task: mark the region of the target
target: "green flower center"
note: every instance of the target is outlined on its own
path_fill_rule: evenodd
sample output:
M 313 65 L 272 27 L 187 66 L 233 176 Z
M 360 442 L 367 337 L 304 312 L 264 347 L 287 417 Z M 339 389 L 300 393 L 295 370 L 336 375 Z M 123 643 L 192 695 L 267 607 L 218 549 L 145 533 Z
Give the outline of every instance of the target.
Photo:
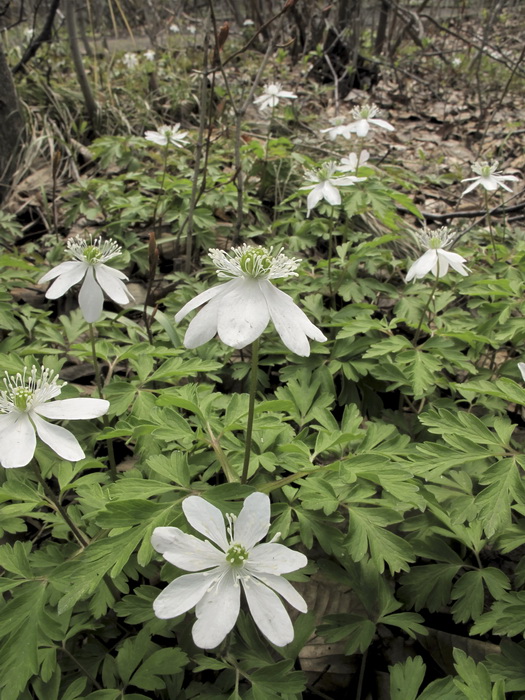
M 22 411 L 26 411 L 27 409 L 28 400 L 32 397 L 33 393 L 30 389 L 21 387 L 16 389 L 13 398 L 14 404 L 16 408 Z
M 429 243 L 429 247 L 432 249 L 437 249 L 442 247 L 443 243 L 440 237 L 435 236 L 430 239 Z
M 229 549 L 226 554 L 226 558 L 229 564 L 234 567 L 242 567 L 248 558 L 248 552 L 243 546 L 238 544 L 234 544 Z
M 261 277 L 266 275 L 270 270 L 272 263 L 272 259 L 263 248 L 253 248 L 243 254 L 239 261 L 240 269 L 246 274 L 252 277 Z
M 93 264 L 99 261 L 102 255 L 101 251 L 98 247 L 91 245 L 92 246 L 87 246 L 83 252 L 84 258 L 87 263 Z
M 481 176 L 487 178 L 492 174 L 492 166 L 487 164 L 481 167 Z

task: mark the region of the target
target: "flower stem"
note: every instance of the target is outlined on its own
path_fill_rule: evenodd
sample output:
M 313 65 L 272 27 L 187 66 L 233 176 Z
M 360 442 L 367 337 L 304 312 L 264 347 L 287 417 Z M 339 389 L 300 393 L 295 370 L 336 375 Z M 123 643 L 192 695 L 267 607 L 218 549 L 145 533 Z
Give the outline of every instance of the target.
M 257 387 L 258 371 L 259 343 L 259 339 L 256 339 L 252 344 L 251 371 L 250 382 L 249 406 L 245 442 L 245 450 L 243 468 L 241 479 L 242 484 L 246 483 L 248 475 L 251 451 L 251 445 L 254 419 L 255 397 Z
M 495 245 L 495 241 L 493 231 L 489 203 L 488 193 L 486 189 L 484 189 L 484 195 L 486 214 L 486 218 L 489 229 L 490 237 L 493 251 L 494 259 L 495 263 L 497 259 L 497 253 Z
M 423 323 L 431 302 L 434 297 L 438 285 L 439 279 L 439 261 L 438 263 L 437 270 L 437 274 L 428 298 L 424 308 L 422 312 L 420 320 L 414 338 L 413 343 L 413 347 L 416 347 L 420 336 Z
M 42 487 L 47 498 L 54 506 L 60 514 L 62 518 L 69 528 L 80 546 L 83 548 L 88 547 L 89 541 L 85 535 L 78 529 L 62 506 L 57 497 L 41 475 L 38 465 L 33 460 L 31 464 L 38 481 Z
M 94 324 L 89 323 L 89 329 L 91 344 L 93 365 L 99 396 L 102 400 L 104 397 L 104 386 L 100 371 L 97 358 L 94 328 Z M 115 481 L 117 475 L 113 441 L 110 437 L 106 441 L 108 453 L 108 458 L 110 469 L 110 476 L 112 481 Z M 105 428 L 109 426 L 109 421 L 107 416 L 103 414 L 102 419 Z
M 334 304 L 334 295 L 332 279 L 332 265 L 331 267 L 333 252 L 333 234 L 335 222 L 335 207 L 332 207 L 332 214 L 330 218 L 329 238 L 328 245 L 328 280 L 331 303 Z

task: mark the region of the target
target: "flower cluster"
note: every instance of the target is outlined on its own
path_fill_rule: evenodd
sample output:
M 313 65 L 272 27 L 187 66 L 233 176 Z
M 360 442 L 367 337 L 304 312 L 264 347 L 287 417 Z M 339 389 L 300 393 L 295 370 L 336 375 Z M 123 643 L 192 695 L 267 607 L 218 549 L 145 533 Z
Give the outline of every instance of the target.
M 183 342 L 187 348 L 195 348 L 207 342 L 217 334 L 225 344 L 238 349 L 243 348 L 258 338 L 263 333 L 271 318 L 283 343 L 294 353 L 307 357 L 310 353 L 308 338 L 323 342 L 327 339 L 320 330 L 310 322 L 302 310 L 297 306 L 289 295 L 276 288 L 270 280 L 297 275 L 295 270 L 300 261 L 287 258 L 283 253 L 245 244 L 228 252 L 216 249 L 210 250 L 209 255 L 218 270 L 218 276 L 229 281 L 206 290 L 190 301 L 175 315 L 175 322 L 179 322 L 190 312 L 202 305 L 207 304 L 190 323 Z
M 122 272 L 104 264 L 121 254 L 121 247 L 114 241 L 110 239 L 103 241 L 99 238 L 89 240 L 76 237 L 67 240 L 67 253 L 76 260 L 62 262 L 39 279 L 39 284 L 55 280 L 46 292 L 46 298 L 51 299 L 57 299 L 67 292 L 71 287 L 83 280 L 79 295 L 79 305 L 87 322 L 92 323 L 98 320 L 102 312 L 105 292 L 111 300 L 124 306 L 135 299 L 128 291 L 123 281 L 129 279 Z
M 440 229 L 434 230 L 424 229 L 419 235 L 420 242 L 422 246 L 428 248 L 426 252 L 412 264 L 406 276 L 406 282 L 416 279 L 420 279 L 430 272 L 436 277 L 440 278 L 446 275 L 450 266 L 456 271 L 463 276 L 468 276 L 469 269 L 464 265 L 467 260 L 460 255 L 445 249 L 448 246 L 453 242 L 454 234 L 448 227 L 441 227 Z
M 26 369 L 12 377 L 7 374 L 4 380 L 4 390 L 0 391 L 0 463 L 5 468 L 14 468 L 26 466 L 32 460 L 36 447 L 36 435 L 62 458 L 71 461 L 77 461 L 84 458 L 84 453 L 74 435 L 64 428 L 48 423 L 45 419 L 88 419 L 103 416 L 107 411 L 110 403 L 104 399 L 84 398 L 66 399 L 50 402 L 59 395 L 65 383 L 58 384 L 58 378 L 52 370 L 42 367 L 40 372 L 34 365 L 29 373 Z
M 301 612 L 307 612 L 306 601 L 282 575 L 304 567 L 307 563 L 306 556 L 275 542 L 275 538 L 268 543 L 258 544 L 268 533 L 270 522 L 270 498 L 263 493 L 254 493 L 247 497 L 239 516 L 227 515 L 227 529 L 221 511 L 201 497 L 191 496 L 183 501 L 182 508 L 190 525 L 208 539 L 203 541 L 174 527 L 156 527 L 152 535 L 152 546 L 170 563 L 185 571 L 196 572 L 180 576 L 168 585 L 154 601 L 154 610 L 157 617 L 167 620 L 182 614 L 196 606 L 196 621 L 192 629 L 193 641 L 201 648 L 214 648 L 220 644 L 235 625 L 240 609 L 240 595 L 242 586 L 252 617 L 260 630 L 274 645 L 283 646 L 293 641 L 294 632 L 290 617 L 276 593 Z

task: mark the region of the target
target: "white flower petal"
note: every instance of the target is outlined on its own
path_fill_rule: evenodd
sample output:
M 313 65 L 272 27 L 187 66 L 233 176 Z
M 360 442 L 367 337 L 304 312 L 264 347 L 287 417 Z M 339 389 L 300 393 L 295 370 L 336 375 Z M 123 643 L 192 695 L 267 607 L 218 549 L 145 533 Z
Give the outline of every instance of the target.
M 203 541 L 174 527 L 156 527 L 153 532 L 151 538 L 151 543 L 155 550 L 163 555 L 166 560 L 175 566 L 187 571 L 200 571 L 223 564 L 225 560 L 225 555 L 214 547 L 209 541 Z
M 452 268 L 463 276 L 467 276 L 469 271 L 465 266 L 466 259 L 460 255 L 451 251 L 442 251 L 441 258 L 445 257 Z
M 0 415 L 0 463 L 5 468 L 14 468 L 26 466 L 32 460 L 36 446 L 36 437 L 34 428 L 27 414 L 15 411 L 5 415 Z
M 444 277 L 448 272 L 449 265 L 449 261 L 446 255 L 442 255 L 447 251 L 440 249 L 435 250 L 436 254 L 437 254 L 436 261 L 430 272 L 435 276 Z
M 220 510 L 208 502 L 203 498 L 196 496 L 190 496 L 183 501 L 182 506 L 183 511 L 190 525 L 196 530 L 214 542 L 225 552 L 229 549 L 223 515 Z
M 212 339 L 217 333 L 218 314 L 220 307 L 223 302 L 223 296 L 219 295 L 213 299 L 202 309 L 197 314 L 191 321 L 185 334 L 184 340 L 184 344 L 186 348 L 192 349 L 200 346 Z
M 308 560 L 304 554 L 295 551 L 281 544 L 269 542 L 257 545 L 250 551 L 246 569 L 253 571 L 256 575 L 267 573 L 278 575 L 291 572 L 307 566 Z
M 373 118 L 368 120 L 370 124 L 372 124 L 381 128 L 385 129 L 389 131 L 394 131 L 395 129 L 391 124 L 385 121 L 385 120 Z
M 251 550 L 253 546 L 267 535 L 270 524 L 270 499 L 268 495 L 258 492 L 256 492 L 247 497 L 244 502 L 243 507 L 234 525 L 234 541 L 243 545 L 247 550 Z
M 329 204 L 334 205 L 341 205 L 341 196 L 337 188 L 328 181 L 322 182 L 322 193 L 323 197 Z
M 410 281 L 414 278 L 419 279 L 423 277 L 431 271 L 437 261 L 437 255 L 436 250 L 432 249 L 426 251 L 423 255 L 414 262 L 409 269 L 405 279 L 406 283 Z
M 194 642 L 198 647 L 208 649 L 214 648 L 221 643 L 234 626 L 238 616 L 240 607 L 240 585 L 235 579 L 233 572 L 230 568 L 218 582 L 212 585 L 196 606 L 196 615 L 197 619 L 192 629 L 192 635 Z
M 204 596 L 212 581 L 211 572 L 201 573 L 187 574 L 180 577 L 171 582 L 160 594 L 153 602 L 153 608 L 156 616 L 161 619 L 169 619 L 177 616 L 191 609 Z
M 81 281 L 89 266 L 81 262 L 70 261 L 70 262 L 60 264 L 63 265 L 69 265 L 68 269 L 60 273 L 56 280 L 53 283 L 46 292 L 45 296 L 49 299 L 54 299 L 58 298 L 64 294 L 74 285 Z M 42 277 L 40 281 L 45 281 Z
M 42 284 L 46 282 L 50 281 L 63 274 L 71 272 L 73 270 L 78 268 L 79 264 L 83 265 L 77 261 L 67 261 L 61 263 L 55 267 L 50 270 L 45 274 L 38 280 L 38 284 Z
M 244 348 L 258 338 L 263 332 L 269 323 L 270 317 L 265 297 L 261 290 L 258 280 L 247 278 L 240 280 L 241 284 L 231 288 L 223 298 L 218 310 L 217 329 L 219 337 L 225 344 L 238 349 Z
M 369 129 L 369 122 L 365 119 L 361 119 L 353 124 L 353 129 L 358 137 L 362 138 L 367 136 Z
M 522 376 L 522 378 L 525 382 L 525 363 L 523 362 L 518 362 L 517 365 L 520 372 Z
M 175 316 L 175 322 L 179 323 L 188 313 L 209 301 L 218 295 L 225 292 L 234 284 L 236 280 L 232 280 L 226 283 L 217 285 L 199 294 L 183 306 Z
M 88 266 L 83 284 L 80 290 L 78 301 L 85 319 L 89 323 L 94 323 L 100 318 L 103 307 L 103 293 L 101 288 L 95 280 L 93 266 Z
M 463 191 L 461 196 L 463 196 L 468 193 L 475 189 L 480 183 L 480 179 L 479 177 L 477 178 L 469 178 L 465 180 L 462 180 L 462 182 L 470 180 L 473 180 L 469 186 Z
M 286 579 L 280 576 L 276 576 L 271 574 L 258 574 L 257 578 L 281 595 L 288 603 L 301 612 L 306 613 L 308 609 L 307 604 L 303 597 L 299 594 L 290 582 Z
M 33 411 L 44 418 L 55 419 L 64 419 L 68 420 L 75 419 L 90 419 L 99 417 L 107 413 L 110 405 L 109 401 L 103 399 L 89 398 L 72 398 L 43 403 L 34 407 Z
M 310 353 L 310 348 L 307 337 L 320 342 L 326 341 L 324 334 L 313 324 L 309 320 L 302 310 L 296 305 L 290 296 L 268 282 L 261 288 L 266 298 L 271 318 L 281 339 L 287 348 L 299 355 L 307 357 Z
M 95 266 L 95 274 L 96 280 L 108 297 L 118 304 L 125 305 L 134 300 L 133 296 L 128 292 L 126 286 L 121 280 L 120 276 L 115 274 L 116 270 L 103 264 L 99 264 Z
M 252 578 L 248 581 L 242 579 L 243 586 L 251 614 L 257 626 L 270 642 L 278 646 L 284 646 L 294 640 L 294 631 L 290 618 L 283 604 L 275 593 L 270 588 Z
M 78 461 L 84 458 L 85 454 L 77 440 L 71 432 L 60 426 L 49 423 L 44 420 L 33 411 L 31 411 L 30 416 L 35 426 L 39 437 L 46 444 L 61 457 L 66 460 L 73 461 Z
M 487 177 L 481 176 L 479 179 L 479 183 L 488 191 L 496 191 L 498 188 L 498 182 L 494 176 L 492 175 Z
M 323 188 L 322 184 L 318 184 L 313 187 L 307 198 L 307 218 L 310 213 L 323 198 Z M 301 189 L 306 189 L 305 187 Z

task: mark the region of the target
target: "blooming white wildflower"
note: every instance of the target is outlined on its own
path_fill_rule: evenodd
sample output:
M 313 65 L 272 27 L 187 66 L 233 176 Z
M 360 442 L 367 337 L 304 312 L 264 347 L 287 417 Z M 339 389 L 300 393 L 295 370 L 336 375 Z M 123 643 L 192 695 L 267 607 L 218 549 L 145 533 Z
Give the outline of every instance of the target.
M 348 157 L 344 157 L 341 159 L 337 169 L 342 172 L 353 172 L 357 171 L 360 167 L 366 164 L 369 159 L 370 155 L 367 150 L 362 150 L 358 158 L 357 153 L 351 152 Z
M 279 103 L 279 99 L 296 99 L 297 95 L 289 91 L 283 90 L 281 83 L 270 83 L 265 85 L 262 95 L 254 99 L 254 104 L 258 105 L 260 111 L 263 111 L 267 109 L 276 107 Z
M 452 242 L 454 235 L 447 227 L 442 227 L 436 230 L 424 230 L 419 235 L 422 243 L 428 250 L 412 264 L 406 276 L 406 282 L 424 277 L 429 272 L 440 278 L 447 274 L 449 266 L 464 276 L 468 275 L 469 269 L 463 264 L 467 260 L 460 255 L 444 249 Z
M 28 28 L 24 30 L 24 34 L 25 38 L 30 39 L 34 36 L 34 29 L 32 28 Z
M 169 30 L 172 33 L 179 33 L 180 31 L 180 29 L 178 25 L 174 23 L 170 25 Z
M 180 131 L 180 124 L 178 123 L 172 126 L 166 125 L 159 127 L 157 131 L 146 131 L 144 138 L 147 140 L 161 146 L 166 146 L 168 143 L 180 147 L 188 143 L 188 139 L 187 138 L 188 132 Z
M 376 105 L 365 105 L 361 107 L 357 107 L 352 110 L 352 117 L 356 120 L 349 125 L 349 129 L 361 138 L 366 137 L 371 127 L 374 126 L 382 128 L 391 131 L 395 130 L 391 124 L 384 120 L 375 118 L 379 111 Z
M 185 516 L 192 527 L 207 538 L 203 541 L 174 527 L 156 527 L 152 535 L 152 545 L 170 563 L 186 571 L 197 572 L 183 575 L 171 582 L 154 601 L 153 605 L 156 616 L 165 619 L 176 617 L 196 606 L 196 621 L 192 629 L 193 641 L 201 648 L 213 648 L 220 644 L 235 625 L 240 609 L 241 585 L 251 614 L 261 632 L 275 645 L 284 646 L 293 640 L 294 632 L 290 618 L 276 592 L 300 612 L 307 612 L 307 605 L 303 598 L 282 575 L 307 566 L 307 557 L 273 541 L 257 545 L 267 534 L 270 523 L 270 498 L 265 494 L 256 492 L 248 496 L 238 517 L 229 514 L 227 529 L 221 511 L 201 497 L 191 496 L 183 501 L 182 506 Z
M 465 195 L 480 185 L 487 191 L 495 191 L 500 187 L 512 193 L 512 188 L 505 184 L 505 181 L 518 181 L 518 177 L 511 175 L 503 175 L 497 171 L 498 161 L 494 161 L 492 164 L 482 161 L 473 163 L 472 169 L 477 175 L 476 177 L 463 179 L 461 182 L 472 182 L 464 191 L 461 196 Z
M 519 369 L 523 379 L 525 382 L 525 362 L 519 362 L 518 364 L 517 362 L 518 369 Z
M 130 70 L 132 70 L 137 67 L 139 60 L 137 54 L 128 52 L 123 55 L 122 60 L 125 66 Z
M 335 140 L 338 136 L 342 136 L 348 140 L 353 132 L 353 128 L 352 124 L 343 124 L 340 118 L 336 118 L 331 120 L 333 126 L 320 130 L 320 134 L 326 134 L 331 140 Z
M 187 31 L 192 35 L 195 35 L 197 30 L 197 29 L 195 25 L 190 25 L 187 27 Z
M 67 241 L 67 253 L 76 260 L 62 262 L 39 279 L 39 284 L 55 280 L 44 295 L 49 299 L 56 299 L 63 295 L 74 285 L 83 280 L 79 295 L 79 304 L 85 319 L 89 324 L 97 321 L 102 312 L 104 298 L 103 291 L 117 304 L 125 305 L 134 300 L 133 296 L 129 293 L 123 281 L 129 279 L 122 272 L 104 264 L 109 260 L 121 254 L 121 247 L 111 239 L 104 241 L 100 238 L 86 240 L 75 236 Z
M 243 25 L 245 27 L 250 27 L 255 25 L 255 22 L 251 19 L 248 18 L 244 20 Z
M 4 380 L 5 389 L 0 391 L 0 464 L 5 468 L 14 468 L 26 466 L 32 460 L 36 446 L 36 435 L 62 458 L 71 461 L 77 461 L 83 459 L 85 455 L 74 435 L 64 428 L 49 423 L 43 418 L 58 419 L 89 419 L 99 417 L 107 413 L 109 402 L 103 399 L 85 398 L 67 399 L 49 402 L 60 394 L 65 383 L 58 384 L 58 378 L 52 370 L 42 367 L 38 376 L 39 371 L 34 365 L 29 374 L 26 368 L 23 373 L 10 376 L 6 373 Z
M 305 185 L 300 188 L 305 190 L 310 189 L 307 199 L 307 217 L 309 217 L 311 210 L 323 199 L 332 205 L 337 205 L 341 204 L 341 196 L 337 188 L 343 186 L 350 186 L 357 182 L 366 180 L 366 178 L 353 176 L 334 177 L 335 172 L 342 169 L 335 162 L 331 161 L 322 166 L 318 171 L 308 170 L 305 174 L 306 179 L 314 184 Z
M 155 59 L 155 51 L 151 49 L 150 50 L 146 50 L 144 53 L 144 58 L 149 61 L 154 61 Z
M 175 321 L 179 322 L 191 311 L 208 302 L 190 323 L 183 342 L 187 348 L 195 348 L 205 343 L 218 333 L 220 339 L 229 346 L 240 349 L 255 341 L 263 332 L 271 319 L 283 343 L 293 352 L 301 356 L 310 356 L 309 338 L 322 342 L 327 339 L 320 330 L 310 322 L 302 310 L 297 306 L 289 295 L 276 288 L 270 280 L 298 275 L 295 271 L 300 261 L 296 259 L 289 259 L 282 252 L 272 255 L 272 250 L 244 244 L 227 252 L 216 249 L 209 250 L 209 255 L 218 270 L 218 276 L 230 281 L 211 288 L 200 294 L 185 305 L 175 316 Z

